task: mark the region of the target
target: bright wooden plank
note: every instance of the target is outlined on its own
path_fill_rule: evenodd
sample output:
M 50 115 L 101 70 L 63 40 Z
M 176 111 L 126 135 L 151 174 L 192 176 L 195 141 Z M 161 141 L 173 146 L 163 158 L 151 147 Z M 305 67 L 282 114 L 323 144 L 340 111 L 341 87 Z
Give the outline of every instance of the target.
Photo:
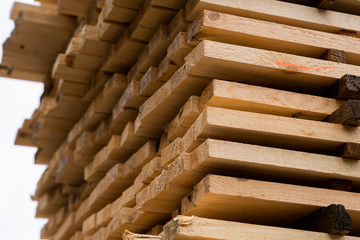
M 250 223 L 262 224 L 276 226 L 288 226 L 292 223 L 306 216 L 321 207 L 325 207 L 331 204 L 343 204 L 346 208 L 352 219 L 354 228 L 352 234 L 359 234 L 358 227 L 360 223 L 359 200 L 360 194 L 356 193 L 325 189 L 269 182 L 240 178 L 236 178 L 213 175 L 208 175 L 196 185 L 193 192 L 187 197 L 182 200 L 181 214 L 188 215 L 196 215 L 202 217 L 229 220 L 244 221 Z M 220 201 L 223 204 L 214 204 Z
M 184 147 L 185 151 L 190 151 L 203 140 L 207 138 L 213 138 L 272 146 L 318 152 L 324 152 L 328 154 L 336 153 L 339 147 L 348 142 L 356 143 L 360 143 L 360 130 L 356 127 L 349 127 L 338 124 L 299 119 L 256 113 L 224 109 L 220 108 L 206 107 L 198 119 L 185 135 L 183 139 Z
M 356 65 L 360 64 L 359 58 L 360 54 L 360 39 L 352 37 L 307 29 L 269 22 L 247 18 L 209 11 L 204 11 L 192 24 L 188 31 L 188 42 L 195 43 L 205 39 L 216 41 L 229 43 L 257 48 L 259 48 L 310 57 L 319 58 L 325 53 L 327 49 L 333 49 L 342 50 L 346 52 L 347 63 Z
M 346 30 L 358 32 L 360 31 L 360 25 L 358 20 L 359 16 L 352 15 L 331 11 L 320 11 L 315 8 L 289 3 L 273 0 L 268 0 L 264 1 L 260 0 L 226 0 L 222 1 L 212 0 L 192 0 L 187 3 L 186 9 L 187 19 L 192 21 L 205 9 L 225 13 L 258 19 L 262 20 L 275 22 L 302 27 L 335 33 L 341 30 Z
M 202 218 L 194 216 L 178 216 L 172 220 L 172 221 L 165 225 L 164 229 L 165 235 L 165 239 L 172 240 L 185 240 L 189 239 L 200 240 L 204 239 L 225 240 L 233 240 L 237 239 L 248 240 L 261 240 L 267 238 L 281 240 L 296 240 L 300 239 L 317 240 L 328 240 L 332 239 L 351 240 L 359 239 L 357 237 L 345 236 L 338 236 L 330 235 L 326 233 L 322 233 L 282 228 L 259 225 L 212 219 Z

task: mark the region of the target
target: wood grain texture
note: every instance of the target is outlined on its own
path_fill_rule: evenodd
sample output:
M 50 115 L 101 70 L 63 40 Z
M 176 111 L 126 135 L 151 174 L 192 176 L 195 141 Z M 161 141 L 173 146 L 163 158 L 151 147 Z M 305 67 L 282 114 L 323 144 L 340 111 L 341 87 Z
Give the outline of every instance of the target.
M 299 239 L 320 240 L 328 240 L 336 238 L 339 236 L 323 233 L 282 228 L 259 225 L 236 222 L 189 216 L 180 215 L 175 218 L 164 226 L 165 239 L 174 240 L 185 240 L 189 239 L 200 240 L 204 239 L 225 240 L 235 239 L 252 240 L 260 240 L 268 238 L 282 240 L 295 240 Z M 358 239 L 357 237 L 347 236 L 343 236 L 343 240 L 354 240 Z
M 347 210 L 353 221 L 354 230 L 352 234 L 358 234 L 359 231 L 357 226 L 360 224 L 358 200 L 360 194 L 356 193 L 339 192 L 334 190 L 307 187 L 269 182 L 257 181 L 248 179 L 232 178 L 214 175 L 209 175 L 196 185 L 192 193 L 182 200 L 182 214 L 213 218 L 217 219 L 243 221 L 251 223 L 271 225 L 274 226 L 288 226 L 305 216 L 320 208 L 333 204 L 342 204 L 346 206 Z M 223 204 L 220 207 L 213 204 L 221 199 Z

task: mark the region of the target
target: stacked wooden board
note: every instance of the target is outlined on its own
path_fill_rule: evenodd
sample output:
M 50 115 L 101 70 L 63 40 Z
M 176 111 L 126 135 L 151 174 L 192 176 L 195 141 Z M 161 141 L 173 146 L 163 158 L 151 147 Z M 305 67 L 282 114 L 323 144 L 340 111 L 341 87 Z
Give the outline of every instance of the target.
M 15 5 L 12 15 L 20 17 L 31 11 L 30 22 L 41 21 L 41 28 L 21 22 L 15 28 L 28 30 L 27 45 L 34 37 L 45 36 L 67 39 L 65 46 L 59 44 L 49 54 L 45 66 L 38 60 L 41 51 L 50 49 L 34 47 L 35 55 L 4 45 L 3 66 L 24 70 L 21 60 L 28 59 L 36 66 L 25 70 L 34 71 L 41 65 L 45 90 L 39 107 L 19 130 L 15 144 L 39 147 L 34 163 L 47 165 L 33 197 L 38 203 L 36 216 L 49 219 L 42 231 L 42 238 L 58 240 L 173 239 L 331 239 L 343 235 L 340 239 L 360 239 L 360 131 L 358 127 L 360 117 L 360 15 L 357 1 L 196 0 L 107 0 L 43 1 L 39 7 Z M 68 20 L 65 29 L 71 29 L 70 36 L 48 26 L 40 17 L 47 14 Z M 14 60 L 5 58 L 17 50 Z M 18 41 L 15 34 L 7 41 Z M 54 25 L 62 23 L 49 18 Z

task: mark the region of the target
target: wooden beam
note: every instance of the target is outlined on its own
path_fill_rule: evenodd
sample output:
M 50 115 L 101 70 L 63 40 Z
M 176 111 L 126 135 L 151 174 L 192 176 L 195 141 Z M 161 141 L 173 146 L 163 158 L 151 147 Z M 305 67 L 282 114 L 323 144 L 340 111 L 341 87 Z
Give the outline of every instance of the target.
M 232 239 L 255 240 L 260 240 L 268 238 L 280 240 L 296 240 L 300 239 L 317 240 L 328 240 L 334 238 L 338 238 L 338 236 L 324 233 L 290 229 L 244 223 L 204 218 L 192 216 L 182 216 L 180 215 L 175 218 L 164 226 L 165 239 L 174 240 L 183 240 L 187 239 L 200 240 L 204 239 L 223 240 Z M 347 236 L 341 236 L 345 240 L 357 240 L 357 237 Z
M 272 0 L 265 3 L 260 0 L 247 0 L 240 3 L 236 0 L 232 0 L 224 2 L 219 2 L 215 0 L 190 0 L 186 6 L 186 19 L 192 21 L 205 9 L 235 15 L 244 16 L 256 19 L 280 23 L 312 29 L 335 33 L 341 30 L 346 30 L 360 32 L 360 25 L 358 20 L 359 16 L 352 15 L 331 11 L 320 11 L 315 8 L 279 1 Z M 350 19 L 357 23 L 349 25 L 348 23 Z
M 352 234 L 359 234 L 360 214 L 358 201 L 359 193 L 340 192 L 335 190 L 307 187 L 246 179 L 226 177 L 214 175 L 209 175 L 194 187 L 194 191 L 182 200 L 181 214 L 227 220 L 233 220 L 259 224 L 287 227 L 298 220 L 320 208 L 333 204 L 342 204 L 347 206 L 347 210 L 353 221 L 354 230 Z M 213 203 L 221 200 L 221 206 L 215 206 Z
M 187 40 L 190 44 L 194 45 L 205 39 L 221 42 L 276 51 L 310 57 L 317 58 L 322 58 L 331 61 L 360 65 L 360 61 L 357 59 L 360 54 L 360 43 L 356 38 L 298 27 L 295 27 L 277 23 L 258 20 L 205 10 L 189 27 Z M 274 34 L 273 30 L 284 34 Z M 259 31 L 252 31 L 256 29 Z
M 268 88 L 214 79 L 203 92 L 200 98 L 200 108 L 203 109 L 207 106 L 262 113 L 313 120 L 323 120 L 341 107 L 344 103 L 343 101 L 311 95 Z
M 187 152 L 191 152 L 198 143 L 205 139 L 210 137 L 235 141 L 240 141 L 255 144 L 274 146 L 293 149 L 318 152 L 335 153 L 339 147 L 348 142 L 359 144 L 358 137 L 360 133 L 356 127 L 347 127 L 337 124 L 289 118 L 285 117 L 239 111 L 208 107 L 207 106 L 193 126 L 191 127 L 183 138 L 184 148 Z M 278 141 L 273 141 L 275 136 Z
M 337 80 L 346 74 L 360 75 L 360 66 L 356 66 L 328 61 L 309 58 L 295 55 L 269 51 L 241 46 L 221 43 L 204 40 L 186 57 L 186 64 L 191 66 L 190 73 L 195 75 L 229 80 L 240 81 L 253 84 L 267 86 L 271 86 L 275 88 L 288 89 L 296 91 L 314 91 L 322 92 Z M 258 76 L 266 76 L 265 78 Z M 294 78 L 295 74 L 298 77 Z
M 291 183 L 314 186 L 323 186 L 327 181 L 335 176 L 341 179 L 353 180 L 354 186 L 358 187 L 360 182 L 359 179 L 358 169 L 354 165 L 359 165 L 356 160 L 342 158 L 282 149 L 265 147 L 219 140 L 208 139 L 190 154 L 190 156 L 182 155 L 175 160 L 176 156 L 170 159 L 169 157 L 162 154 L 162 167 L 168 166 L 150 185 L 137 194 L 136 198 L 138 206 L 144 211 L 148 211 L 166 213 L 170 213 L 179 206 L 181 198 L 185 196 L 193 186 L 209 173 L 216 174 L 236 176 Z M 169 150 L 163 150 L 163 153 L 178 151 L 177 149 L 169 146 Z M 347 170 L 347 164 L 350 164 L 355 169 Z M 167 204 L 160 205 L 166 201 Z M 317 172 L 312 170 L 317 168 Z

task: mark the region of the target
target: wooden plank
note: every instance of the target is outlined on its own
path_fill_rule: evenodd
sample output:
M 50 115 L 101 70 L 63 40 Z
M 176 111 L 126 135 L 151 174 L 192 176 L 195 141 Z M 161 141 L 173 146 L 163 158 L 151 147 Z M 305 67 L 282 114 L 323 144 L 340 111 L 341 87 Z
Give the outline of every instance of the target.
M 138 56 L 142 50 L 146 45 L 144 42 L 134 39 L 130 37 L 129 30 L 125 30 L 125 31 L 122 35 L 117 41 L 115 45 L 113 45 L 109 52 L 109 57 L 101 68 L 105 71 L 116 72 L 122 71 L 127 72 L 136 61 Z
M 219 173 L 235 174 L 239 176 L 243 174 L 253 177 L 267 179 L 277 179 L 277 181 L 298 183 L 321 186 L 328 179 L 335 178 L 353 181 L 355 189 L 359 183 L 356 167 L 356 160 L 304 152 L 275 148 L 218 140 L 208 139 L 196 149 L 191 154 L 190 158 L 192 163 L 191 166 L 192 171 L 212 173 L 216 172 Z M 255 177 L 262 171 L 262 176 Z M 182 182 L 180 178 L 176 183 Z M 258 166 L 259 170 L 255 170 Z
M 242 17 L 209 11 L 204 11 L 192 24 L 188 32 L 188 43 L 196 44 L 205 39 L 239 45 L 276 51 L 310 57 L 319 58 L 331 48 L 330 52 L 339 51 L 343 53 L 342 57 L 344 60 L 346 52 L 346 62 L 355 65 L 359 65 L 360 42 L 357 38 L 296 27 Z M 335 61 L 339 62 L 339 55 L 336 59 L 328 58 L 327 61 Z M 274 34 L 274 32 L 280 32 L 283 34 Z M 252 31 L 256 29 L 259 31 Z
M 169 157 L 164 155 L 162 158 L 162 165 L 169 165 L 166 170 L 159 177 L 143 190 L 137 194 L 137 205 L 141 206 L 141 210 L 166 213 L 170 213 L 179 206 L 180 201 L 194 185 L 209 173 L 213 173 L 225 175 L 237 176 L 299 184 L 307 184 L 311 186 L 322 186 L 324 182 L 336 176 L 340 179 L 345 179 L 349 180 L 350 175 L 354 177 L 354 184 L 358 186 L 359 182 L 359 176 L 356 169 L 348 171 L 347 164 L 353 165 L 354 160 L 296 151 L 258 146 L 225 141 L 208 139 L 204 143 L 191 153 L 189 157 L 183 156 L 175 160 L 176 154 L 173 158 L 166 161 Z M 164 153 L 177 151 L 172 147 Z M 161 205 L 167 199 L 168 205 Z M 168 204 L 171 199 L 172 205 Z
M 203 89 L 207 86 L 210 81 L 208 78 L 196 77 L 188 74 L 188 68 L 185 66 L 178 70 L 176 74 L 167 82 L 153 95 L 140 107 L 138 116 L 135 122 L 135 130 L 137 135 L 142 136 L 161 136 L 162 126 L 167 123 L 178 114 L 178 110 L 188 99 L 192 95 L 199 95 Z M 191 85 L 191 88 L 187 87 Z
M 81 28 L 81 30 L 79 34 L 80 40 L 80 45 L 79 52 L 83 54 L 90 55 L 98 56 L 101 57 L 105 57 L 107 56 L 111 46 L 111 42 L 102 41 L 100 40 L 97 27 L 95 26 L 89 25 L 85 25 L 85 26 Z
M 167 124 L 165 128 L 168 135 L 170 141 L 174 141 L 175 139 L 179 137 L 183 137 L 183 136 L 191 125 L 192 125 L 199 115 L 201 111 L 200 108 L 200 98 L 196 96 L 193 96 L 189 98 L 189 99 L 185 104 L 180 110 L 178 115 L 170 122 Z
M 106 175 L 98 184 L 90 196 L 90 206 L 101 206 L 101 208 L 105 206 L 105 204 L 110 203 L 120 196 L 122 192 L 131 186 L 137 175 L 141 172 L 141 168 L 154 158 L 156 154 L 156 149 L 155 142 L 148 142 L 143 146 L 135 153 L 123 164 L 117 164 L 108 171 Z
M 296 91 L 323 91 L 336 81 L 346 74 L 351 74 L 356 75 L 360 73 L 360 67 L 352 65 L 345 64 L 322 60 L 312 59 L 305 57 L 259 49 L 252 48 L 229 44 L 220 43 L 204 40 L 186 57 L 186 64 L 191 66 L 191 74 L 216 78 L 223 78 L 229 80 L 240 81 L 258 85 L 271 86 L 277 88 L 283 88 L 292 89 Z M 258 76 L 266 76 L 266 78 L 260 77 Z M 298 77 L 294 78 L 295 74 Z
M 127 23 L 131 23 L 136 16 L 136 15 L 138 11 L 135 9 L 125 8 L 116 6 L 115 2 L 118 2 L 115 0 L 105 0 L 104 7 L 103 5 L 102 11 L 103 19 L 106 21 L 112 22 Z
M 105 147 L 98 153 L 94 157 L 94 168 L 98 170 L 105 171 L 109 170 L 114 164 L 124 162 L 150 139 L 134 135 L 133 128 L 133 123 L 128 123 L 121 135 L 113 135 L 110 141 L 106 147 Z
M 110 22 L 98 21 L 97 26 L 99 37 L 102 41 L 116 42 L 124 31 L 125 31 L 126 27 L 125 25 L 114 23 Z
M 58 4 L 59 13 L 67 15 L 77 16 L 81 16 L 83 17 L 87 15 L 90 10 L 91 6 L 93 5 L 93 1 L 90 0 L 86 1 L 77 1 L 75 2 L 67 0 L 60 0 Z
M 316 210 L 320 208 L 334 203 L 346 205 L 349 213 L 353 221 L 354 229 L 353 234 L 358 234 L 357 226 L 359 225 L 359 207 L 357 203 L 358 193 L 341 192 L 342 194 L 335 190 L 307 187 L 246 179 L 209 175 L 199 182 L 195 187 L 193 192 L 187 197 L 183 199 L 181 209 L 183 215 L 194 215 L 218 219 L 242 221 L 252 223 L 285 227 Z M 215 207 L 213 203 L 221 199 L 223 204 L 219 207 Z M 300 196 L 307 196 L 305 198 Z
M 325 31 L 335 33 L 341 30 L 345 30 L 354 31 L 359 33 L 360 28 L 357 19 L 359 16 L 330 11 L 320 11 L 315 8 L 273 0 L 264 3 L 260 0 L 252 1 L 250 0 L 239 2 L 235 0 L 229 0 L 225 2 L 219 2 L 215 0 L 190 0 L 186 6 L 186 16 L 187 20 L 192 21 L 205 9 L 229 14 L 236 15 L 274 22 L 317 30 Z M 348 24 L 350 20 L 351 24 Z
M 66 80 L 62 79 L 60 79 L 57 88 L 57 93 L 59 94 L 72 95 L 80 97 L 83 97 L 87 91 L 89 87 L 89 85 L 85 83 L 79 83 Z
M 10 74 L 9 75 L 9 71 L 6 69 L 0 69 L 0 76 L 2 77 L 9 78 L 9 77 L 17 79 L 32 81 L 39 82 L 43 82 L 48 78 L 48 74 L 41 72 L 30 71 L 25 69 L 20 69 L 16 68 L 12 70 Z
M 21 11 L 29 11 L 31 12 L 44 14 L 57 15 L 57 10 L 56 6 L 52 5 L 45 5 L 37 6 L 23 3 L 15 2 L 12 7 L 10 15 L 10 19 L 13 20 L 17 18 Z
M 93 73 L 95 72 L 86 70 L 78 69 L 73 68 L 68 65 L 66 55 L 62 54 L 59 54 L 54 64 L 54 66 L 52 72 L 52 77 L 58 79 L 64 79 L 82 83 L 88 83 L 93 75 L 95 74 Z
M 127 230 L 135 232 L 142 232 L 147 231 L 153 227 L 149 222 L 150 219 L 155 219 L 158 221 L 166 221 L 169 217 L 169 215 L 150 213 L 140 211 L 135 208 L 125 208 L 119 212 L 113 219 L 110 223 L 107 228 L 108 229 L 107 234 L 107 239 L 123 237 L 122 236 L 126 229 Z
M 142 78 L 140 80 L 140 93 L 142 96 L 146 96 L 149 97 L 155 93 L 164 83 L 158 80 L 158 72 L 157 68 L 153 67 L 150 67 L 146 72 Z
M 200 98 L 200 108 L 202 109 L 207 106 L 262 113 L 306 119 L 319 120 L 324 120 L 343 105 L 343 101 L 311 95 L 292 92 L 239 83 L 217 80 L 213 80 L 203 92 Z
M 33 34 L 38 34 L 42 36 L 53 33 L 57 32 L 63 34 L 58 36 L 58 39 L 67 40 L 71 37 L 72 32 L 76 26 L 76 23 L 74 19 L 67 16 L 61 15 L 54 15 L 43 13 L 39 13 L 28 11 L 21 11 L 20 13 L 14 21 L 16 22 L 16 31 L 23 32 L 29 32 L 27 33 L 33 32 Z M 28 27 L 33 27 L 30 31 Z M 51 38 L 55 38 L 54 36 L 50 35 Z
M 171 44 L 169 45 L 167 53 L 171 61 L 173 61 L 176 65 L 181 66 L 185 63 L 185 57 L 193 50 L 193 46 L 187 44 L 187 34 L 183 32 L 179 32 L 176 36 Z
M 295 240 L 299 239 L 320 240 L 328 240 L 334 238 L 338 238 L 338 236 L 324 233 L 315 232 L 267 226 L 244 223 L 212 219 L 196 217 L 194 216 L 178 216 L 172 220 L 172 221 L 165 225 L 164 229 L 165 235 L 165 239 L 176 240 L 195 239 L 193 240 L 210 239 L 218 240 L 233 239 L 256 240 L 267 238 L 282 240 Z M 343 240 L 354 240 L 358 239 L 357 237 L 347 236 L 342 236 Z
M 152 36 L 155 32 L 159 25 L 163 24 L 167 25 L 173 18 L 176 14 L 176 11 L 171 9 L 167 8 L 160 7 L 152 4 L 153 0 L 147 0 L 144 4 L 140 10 L 138 14 L 131 24 L 129 28 L 131 33 L 131 38 L 146 42 L 150 40 Z
M 188 131 L 184 137 L 183 143 L 185 151 L 191 151 L 199 142 L 209 137 L 213 138 L 218 137 L 225 140 L 239 141 L 264 145 L 317 152 L 325 152 L 328 154 L 334 153 L 345 143 L 349 142 L 358 144 L 357 138 L 359 133 L 357 127 L 347 127 L 337 124 L 290 118 L 286 117 L 255 113 L 207 107 L 203 112 L 195 123 Z M 273 141 L 276 136 L 277 142 Z
M 97 219 L 96 230 L 101 227 L 105 227 L 119 211 L 125 207 L 134 207 L 135 205 L 136 194 L 148 184 L 157 176 L 159 175 L 162 169 L 160 163 L 160 157 L 155 157 L 157 158 L 152 159 L 149 163 L 142 168 L 141 173 L 137 176 L 135 181 L 133 185 L 123 192 L 121 196 L 110 205 L 108 205 L 100 211 L 99 211 L 97 215 Z
M 132 81 L 127 87 L 123 94 L 120 98 L 119 100 L 116 104 L 113 109 L 113 119 L 117 119 L 117 115 L 121 114 L 121 109 L 125 108 L 129 108 L 138 109 L 143 102 L 148 98 L 140 95 L 140 82 L 138 81 Z
M 94 229 L 96 225 L 96 214 L 93 214 L 85 220 L 82 224 L 82 231 L 84 235 L 84 236 L 88 236 L 93 234 L 97 230 L 94 230 Z

